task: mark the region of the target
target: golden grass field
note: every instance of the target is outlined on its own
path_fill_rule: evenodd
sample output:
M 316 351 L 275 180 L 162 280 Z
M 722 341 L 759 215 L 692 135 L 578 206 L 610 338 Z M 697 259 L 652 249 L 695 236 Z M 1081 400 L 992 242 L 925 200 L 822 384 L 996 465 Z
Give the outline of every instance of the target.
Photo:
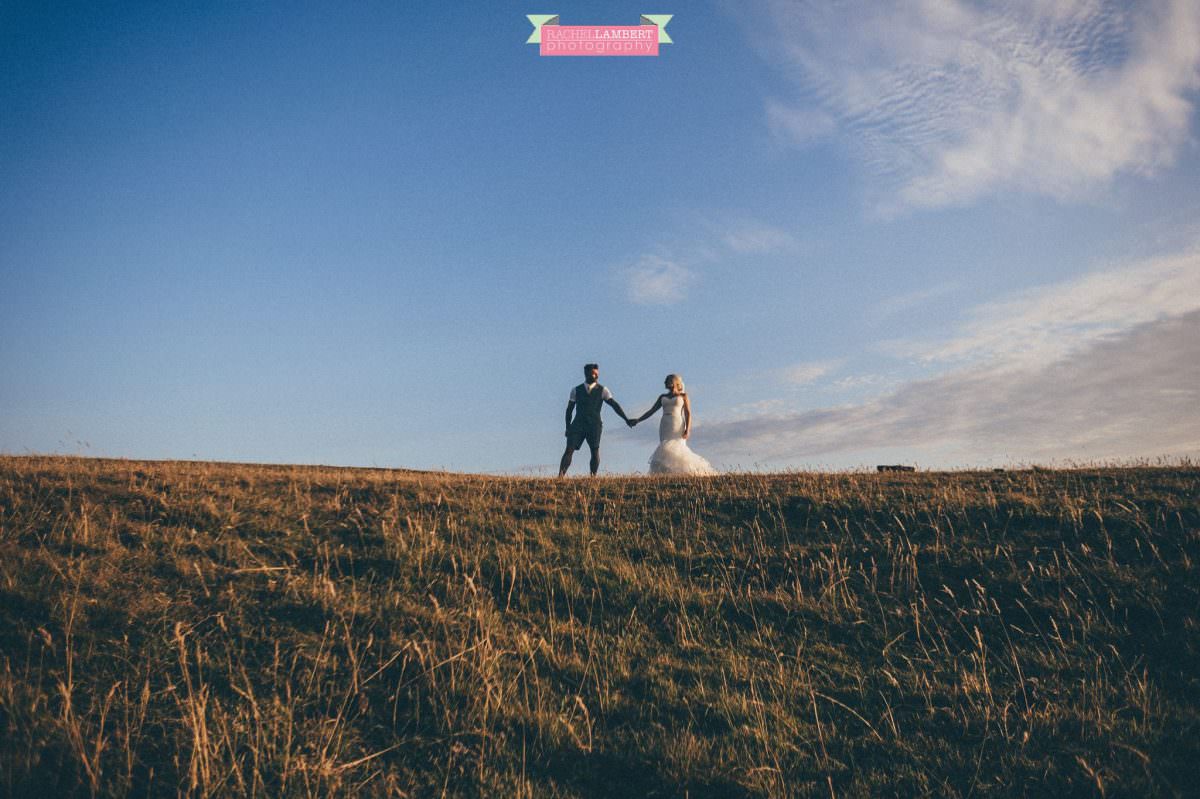
M 1190 467 L 893 474 L 752 474 L 702 478 L 517 479 L 381 470 L 37 457 L 0 457 L 0 794 L 7 796 L 816 797 L 915 796 L 1183 796 L 1200 794 L 1200 468 Z

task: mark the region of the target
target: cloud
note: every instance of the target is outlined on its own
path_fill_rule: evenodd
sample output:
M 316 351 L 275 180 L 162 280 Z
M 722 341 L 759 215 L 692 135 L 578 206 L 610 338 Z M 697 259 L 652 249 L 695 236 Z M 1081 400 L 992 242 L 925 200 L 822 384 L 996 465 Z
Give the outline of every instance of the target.
M 1048 285 L 972 309 L 965 322 L 942 341 L 904 344 L 900 351 L 950 369 L 942 374 L 906 383 L 886 395 L 856 404 L 791 413 L 771 411 L 757 417 L 712 423 L 700 432 L 705 445 L 731 462 L 787 462 L 809 457 L 903 448 L 906 457 L 928 464 L 952 465 L 948 453 L 954 453 L 958 463 L 1015 462 L 1052 459 L 1098 459 L 1200 453 L 1200 249 Z
M 1193 105 L 1189 94 L 1200 86 L 1200 5 L 1193 0 L 1150 0 L 1134 5 L 1108 0 L 1018 0 L 1002 4 L 979 4 L 956 0 L 854 1 L 841 3 L 764 0 L 776 37 L 759 38 L 767 54 L 800 82 L 804 97 L 795 105 L 767 102 L 767 124 L 774 133 L 805 143 L 836 130 L 846 133 L 850 149 L 878 182 L 888 210 L 965 204 L 994 192 L 1012 189 L 1064 199 L 1078 199 L 1123 173 L 1151 174 L 1169 164 L 1187 137 Z
M 839 362 L 831 361 L 816 361 L 796 364 L 779 371 L 780 377 L 785 381 L 792 384 L 801 385 L 811 383 L 826 375 L 839 366 Z
M 705 425 L 699 432 L 704 446 L 732 461 L 785 462 L 840 453 L 906 448 L 908 459 L 930 465 L 1027 462 L 1054 459 L 1100 459 L 1200 454 L 1200 311 L 1143 324 L 1114 339 L 1097 342 L 1073 358 L 1014 371 L 994 368 L 963 370 L 908 384 L 889 396 L 863 404 Z M 956 452 L 958 463 L 937 463 L 940 453 Z
M 776 415 L 787 412 L 787 401 L 777 396 L 738 405 L 731 408 L 722 415 L 726 421 L 738 420 L 757 419 L 770 415 Z
M 829 137 L 837 130 L 837 122 L 833 115 L 819 109 L 795 108 L 773 99 L 766 102 L 766 114 L 768 127 L 773 136 L 789 144 L 798 145 L 806 145 Z
M 892 296 L 878 303 L 876 307 L 877 313 L 881 316 L 889 316 L 903 312 L 924 304 L 929 301 L 961 289 L 961 284 L 955 281 L 940 284 L 930 287 Z
M 690 286 L 699 278 L 699 271 L 729 257 L 729 253 L 760 255 L 797 251 L 800 246 L 796 238 L 786 231 L 751 219 L 743 218 L 735 221 L 702 219 L 699 224 L 700 232 L 690 231 L 686 241 L 671 242 L 657 249 L 658 254 L 644 254 L 630 265 L 614 267 L 613 272 L 631 302 L 647 305 L 670 305 L 685 301 Z
M 635 303 L 650 305 L 666 305 L 678 303 L 685 298 L 687 289 L 694 278 L 694 273 L 674 261 L 652 255 L 645 255 L 635 264 L 623 270 L 622 274 L 625 279 L 628 298 Z
M 988 358 L 1040 363 L 1067 355 L 1071 351 L 1140 324 L 1164 317 L 1184 314 L 1200 308 L 1200 248 L 1179 254 L 1151 259 L 1120 268 L 1113 268 L 1059 283 L 1035 288 L 1004 300 L 983 304 L 970 311 L 963 326 L 947 340 L 936 342 L 893 341 L 887 345 L 893 353 L 932 362 Z
M 875 388 L 896 382 L 884 375 L 872 374 L 860 374 L 858 375 L 848 375 L 833 382 L 833 387 L 842 390 L 847 391 L 858 390 L 866 388 Z
M 766 225 L 755 223 L 745 223 L 729 228 L 722 237 L 722 243 L 729 249 L 737 253 L 748 254 L 765 254 L 793 249 L 798 245 L 795 237 L 785 231 Z

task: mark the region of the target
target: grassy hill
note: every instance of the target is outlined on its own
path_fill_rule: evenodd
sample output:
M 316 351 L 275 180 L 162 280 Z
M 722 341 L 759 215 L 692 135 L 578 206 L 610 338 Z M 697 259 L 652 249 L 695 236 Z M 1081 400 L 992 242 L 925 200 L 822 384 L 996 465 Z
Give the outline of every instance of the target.
M 0 795 L 723 797 L 934 795 L 1195 795 L 1200 764 L 1200 468 L 1156 468 L 978 473 L 734 475 L 708 479 L 508 479 L 379 470 L 0 457 Z

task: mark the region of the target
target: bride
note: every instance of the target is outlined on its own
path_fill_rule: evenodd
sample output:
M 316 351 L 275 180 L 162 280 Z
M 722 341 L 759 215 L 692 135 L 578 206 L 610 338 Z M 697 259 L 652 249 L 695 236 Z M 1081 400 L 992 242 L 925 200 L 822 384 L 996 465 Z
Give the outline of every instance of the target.
M 691 416 L 690 403 L 681 378 L 675 374 L 670 374 L 664 381 L 667 392 L 659 396 L 651 409 L 634 421 L 638 423 L 647 419 L 659 410 L 663 410 L 659 431 L 660 444 L 650 458 L 650 473 L 655 474 L 677 474 L 712 475 L 717 473 L 708 461 L 690 450 L 686 440 L 690 436 Z

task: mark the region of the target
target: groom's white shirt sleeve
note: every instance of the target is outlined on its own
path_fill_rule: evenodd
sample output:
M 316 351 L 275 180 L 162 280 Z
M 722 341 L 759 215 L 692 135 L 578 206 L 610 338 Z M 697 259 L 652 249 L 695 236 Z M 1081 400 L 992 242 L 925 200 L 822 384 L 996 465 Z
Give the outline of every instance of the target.
M 602 399 L 606 401 L 613 399 L 613 395 L 607 387 L 604 387 L 602 395 Z M 569 402 L 576 402 L 576 391 L 577 387 L 572 387 L 569 397 Z

